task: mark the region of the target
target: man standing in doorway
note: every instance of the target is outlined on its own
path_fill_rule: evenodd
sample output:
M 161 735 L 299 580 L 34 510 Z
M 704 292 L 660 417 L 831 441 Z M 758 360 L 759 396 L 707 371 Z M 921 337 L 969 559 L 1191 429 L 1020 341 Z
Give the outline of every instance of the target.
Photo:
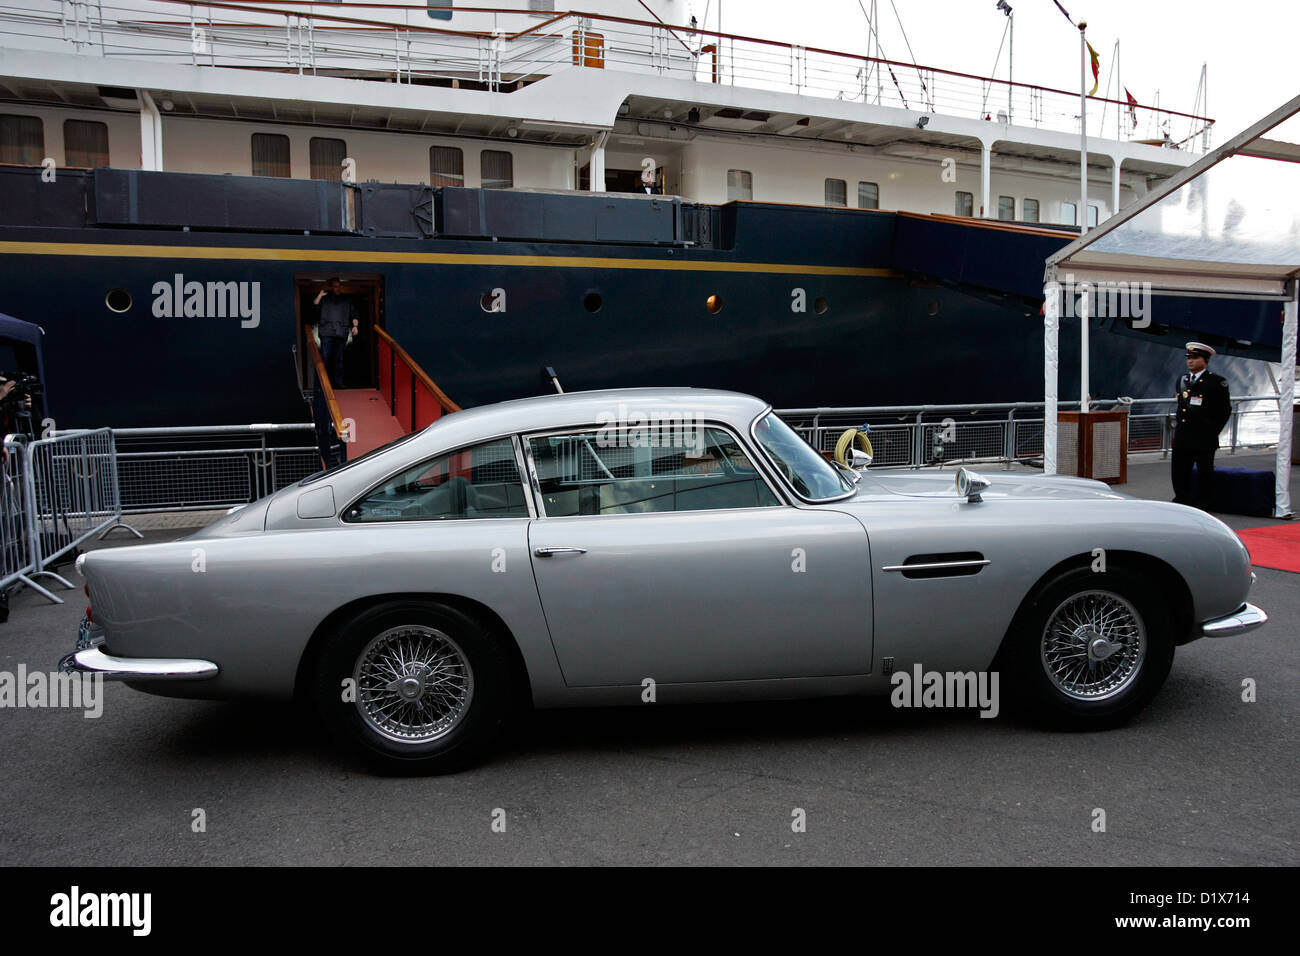
M 1176 502 L 1209 509 L 1213 503 L 1214 483 L 1214 458 L 1219 442 L 1219 435 L 1232 414 L 1228 383 L 1224 378 L 1208 370 L 1208 360 L 1217 353 L 1209 345 L 1189 341 L 1186 345 L 1187 372 L 1177 382 L 1177 415 L 1172 454 L 1172 480 Z M 1197 469 L 1199 500 L 1193 502 L 1191 494 L 1191 473 L 1193 465 Z
M 350 334 L 355 335 L 359 329 L 359 315 L 350 297 L 341 293 L 341 280 L 336 277 L 330 279 L 317 295 L 313 302 L 319 309 L 317 328 L 322 356 L 333 388 L 343 388 L 344 351 Z

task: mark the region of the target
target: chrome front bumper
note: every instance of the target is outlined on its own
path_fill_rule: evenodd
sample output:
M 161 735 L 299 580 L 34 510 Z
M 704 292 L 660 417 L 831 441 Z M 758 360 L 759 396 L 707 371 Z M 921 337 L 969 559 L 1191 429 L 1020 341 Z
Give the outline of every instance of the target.
M 1268 615 L 1261 609 L 1246 602 L 1232 614 L 1205 622 L 1201 626 L 1201 635 L 1207 637 L 1220 637 L 1235 636 L 1257 629 L 1268 621 Z
M 99 674 L 106 680 L 145 681 L 182 680 L 202 680 L 214 677 L 220 672 L 218 665 L 207 660 L 176 658 L 127 658 L 111 656 L 100 649 L 104 641 L 103 629 L 84 618 L 78 631 L 77 650 L 61 659 L 59 666 L 59 672 Z

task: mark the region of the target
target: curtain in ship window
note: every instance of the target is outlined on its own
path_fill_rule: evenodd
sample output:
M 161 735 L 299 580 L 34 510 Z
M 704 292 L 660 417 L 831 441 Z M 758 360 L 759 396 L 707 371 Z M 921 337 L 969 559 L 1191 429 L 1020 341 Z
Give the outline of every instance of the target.
M 955 202 L 955 214 L 959 216 L 964 216 L 969 217 L 973 215 L 973 194 L 966 191 L 957 191 Z
M 453 0 L 427 0 L 428 11 L 428 16 L 433 19 L 448 20 L 452 19 L 452 14 Z
M 858 208 L 865 209 L 879 209 L 879 188 L 877 183 L 867 182 L 858 182 Z
M 105 167 L 109 165 L 108 132 L 104 122 L 73 120 L 69 119 L 64 121 L 65 164 L 70 167 L 83 167 L 90 168 Z
M 430 150 L 430 185 L 435 188 L 445 186 L 464 186 L 463 152 L 460 148 L 433 146 Z
M 1077 204 L 1066 202 L 1061 203 L 1061 223 L 1067 225 L 1077 225 Z
M 847 206 L 847 189 L 845 180 L 827 178 L 824 182 L 824 201 L 827 206 Z
M 998 220 L 1014 221 L 1015 217 L 1015 197 L 999 196 L 998 205 Z
M 1035 223 L 1039 222 L 1039 200 L 1026 198 L 1023 202 L 1023 221 Z
M 24 165 L 40 165 L 44 155 L 43 123 L 40 117 L 9 115 L 0 116 L 0 163 Z
M 290 140 L 285 134 L 252 134 L 252 175 L 287 178 L 291 176 L 290 165 Z
M 1088 205 L 1088 225 L 1090 228 L 1098 225 L 1099 219 L 1099 208 L 1094 205 Z
M 529 10 L 552 12 L 556 9 L 554 0 L 529 0 Z
M 480 159 L 482 188 L 509 188 L 513 186 L 513 158 L 511 153 L 502 151 L 483 150 Z
M 312 137 L 309 142 L 310 156 L 310 177 L 317 180 L 342 181 L 342 165 L 346 157 L 347 148 L 345 140 L 340 139 Z
M 751 171 L 730 168 L 727 172 L 727 200 L 752 200 L 753 196 L 752 177 Z

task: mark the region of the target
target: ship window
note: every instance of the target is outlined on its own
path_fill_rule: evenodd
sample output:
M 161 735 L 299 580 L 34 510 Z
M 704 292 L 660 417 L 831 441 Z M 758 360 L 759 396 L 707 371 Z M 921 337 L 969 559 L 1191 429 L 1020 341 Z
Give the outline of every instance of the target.
M 1067 225 L 1077 225 L 1077 208 L 1076 204 L 1064 201 L 1061 205 L 1061 223 Z
M 973 194 L 966 191 L 957 191 L 955 201 L 955 214 L 959 216 L 964 216 L 969 217 L 973 215 Z
M 753 180 L 751 171 L 738 169 L 728 169 L 727 174 L 727 201 L 738 200 L 753 200 Z
M 847 189 L 845 180 L 826 178 L 824 182 L 824 201 L 826 205 L 843 207 L 847 205 Z
M 480 158 L 481 187 L 487 189 L 513 187 L 513 158 L 511 153 L 503 151 L 489 150 L 482 150 Z
M 280 134 L 264 134 L 252 134 L 252 175 L 287 178 L 291 176 L 290 165 L 290 142 L 288 136 Z
M 453 8 L 453 0 L 427 0 L 428 16 L 433 19 L 448 20 L 452 19 Z
M 536 11 L 542 11 L 553 12 L 555 8 L 555 0 L 529 0 L 529 10 Z
M 1004 196 L 999 196 L 998 203 L 998 220 L 1014 221 L 1015 217 L 1015 201 L 1014 197 Z
M 867 182 L 858 182 L 858 208 L 865 209 L 879 209 L 879 187 L 877 183 Z
M 13 115 L 2 115 L 0 119 L 0 163 L 22 165 L 40 165 L 44 156 L 43 122 L 40 117 Z
M 593 291 L 585 294 L 583 301 L 584 307 L 588 313 L 593 313 L 599 312 L 603 304 L 602 296 L 598 293 Z
M 345 140 L 340 139 L 312 137 L 309 142 L 311 175 L 311 179 L 342 182 L 342 166 L 346 157 L 347 149 Z
M 1027 198 L 1023 202 L 1023 221 L 1035 223 L 1039 222 L 1039 200 Z
M 824 297 L 817 297 L 814 303 L 814 309 L 817 315 L 825 314 L 829 308 L 828 300 Z
M 64 122 L 65 163 L 70 167 L 81 167 L 90 168 L 105 167 L 109 165 L 109 154 L 107 126 L 104 122 L 75 120 L 69 119 Z
M 105 300 L 106 307 L 111 311 L 115 313 L 121 314 L 130 310 L 133 304 L 133 299 L 129 292 L 119 288 L 110 290 L 106 293 Z
M 464 185 L 463 151 L 459 148 L 452 147 L 432 146 L 430 150 L 430 185 L 435 188 L 449 186 L 460 187 Z
M 716 314 L 722 310 L 722 299 L 716 294 L 710 294 L 706 300 L 706 309 L 712 314 Z
M 1088 205 L 1088 223 L 1089 227 L 1094 227 L 1098 225 L 1099 221 L 1099 207 L 1095 205 Z

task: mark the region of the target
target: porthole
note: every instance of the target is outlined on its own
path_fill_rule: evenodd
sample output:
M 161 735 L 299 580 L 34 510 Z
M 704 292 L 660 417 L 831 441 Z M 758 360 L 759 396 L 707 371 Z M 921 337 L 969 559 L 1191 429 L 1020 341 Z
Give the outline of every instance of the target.
M 938 300 L 932 300 L 929 304 L 928 309 L 928 313 L 930 316 L 934 316 L 938 314 L 940 310 L 940 304 Z
M 133 299 L 130 293 L 123 289 L 111 289 L 106 293 L 105 300 L 105 304 L 110 311 L 120 314 L 125 313 L 130 310 L 133 304 Z
M 722 301 L 719 295 L 713 294 L 706 299 L 706 309 L 712 314 L 716 314 L 722 310 Z
M 814 303 L 814 309 L 817 315 L 825 314 L 829 308 L 828 300 L 824 297 L 817 297 Z
M 590 291 L 584 295 L 583 301 L 583 305 L 586 311 L 593 314 L 599 312 L 603 305 L 603 301 L 602 297 L 598 292 Z
M 481 294 L 479 302 L 481 310 L 487 313 L 499 312 L 498 297 L 495 290 L 490 290 Z

